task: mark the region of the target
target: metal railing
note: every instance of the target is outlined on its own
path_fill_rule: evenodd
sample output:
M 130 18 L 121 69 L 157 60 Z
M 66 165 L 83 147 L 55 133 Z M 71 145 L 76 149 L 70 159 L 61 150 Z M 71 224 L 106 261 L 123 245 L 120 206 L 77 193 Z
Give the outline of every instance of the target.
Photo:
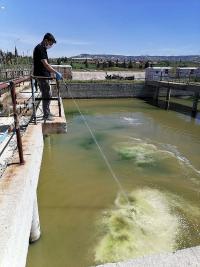
M 18 78 L 21 77 L 30 76 L 32 71 L 32 67 L 29 65 L 26 66 L 10 68 L 6 68 L 2 67 L 0 69 L 0 82 L 3 81 L 1 82 L 5 81 Z
M 52 77 L 35 76 L 31 75 L 31 86 L 32 96 L 33 114 L 33 119 L 36 125 L 37 123 L 37 113 L 36 115 L 37 110 L 36 105 L 36 101 L 45 100 L 49 100 L 58 101 L 59 117 L 61 117 L 61 101 L 60 90 L 60 86 L 59 81 Z M 56 81 L 56 83 L 51 83 L 50 85 L 56 86 L 57 96 L 58 97 L 51 97 L 47 99 L 43 99 L 42 97 L 37 97 L 35 96 L 35 92 L 37 92 L 37 85 L 35 87 L 35 83 L 37 84 L 37 83 L 42 80 L 52 81 Z
M 146 79 L 145 77 L 145 81 L 165 81 L 177 83 L 192 84 L 199 84 L 200 82 L 200 76 L 198 75 L 194 75 L 194 74 L 182 76 L 169 74 L 169 75 L 164 74 L 166 75 L 160 74 L 161 75 L 151 74 L 153 75 L 149 75 Z
M 35 87 L 34 80 L 37 81 L 40 79 L 47 79 L 56 82 L 52 85 L 56 86 L 57 92 L 57 97 L 52 97 L 47 100 L 54 100 L 58 101 L 59 116 L 61 117 L 61 105 L 60 88 L 59 81 L 55 80 L 55 78 L 32 76 L 28 77 L 15 79 L 0 84 L 0 94 L 4 94 L 6 91 L 10 92 L 12 103 L 12 111 L 10 115 L 14 117 L 14 123 L 12 123 L 10 132 L 12 132 L 8 139 L 4 145 L 1 149 L 0 154 L 0 158 L 4 152 L 9 145 L 14 136 L 16 135 L 17 146 L 19 157 L 19 162 L 21 165 L 25 163 L 23 152 L 22 135 L 23 129 L 27 127 L 32 120 L 37 125 L 37 108 L 39 105 L 42 98 L 40 95 L 40 91 Z M 31 82 L 31 91 L 25 91 L 23 94 L 28 93 L 29 95 L 23 103 L 22 107 L 19 105 L 17 97 L 16 87 L 23 83 L 28 81 Z M 21 118 L 26 115 L 29 119 L 27 125 L 20 125 Z M 31 108 L 31 112 L 28 116 L 27 113 Z
M 13 132 L 8 140 L 0 152 L 0 156 L 1 156 L 11 141 L 15 134 L 16 134 L 17 144 L 18 152 L 19 154 L 20 164 L 24 164 L 25 163 L 23 155 L 23 151 L 22 144 L 20 129 L 19 119 L 20 117 L 20 113 L 22 113 L 22 109 L 20 109 L 20 112 L 18 112 L 17 107 L 16 87 L 17 86 L 18 86 L 22 83 L 27 82 L 25 81 L 30 81 L 30 77 L 25 77 L 27 78 L 14 79 L 16 80 L 9 81 L 5 83 L 0 84 L 0 93 L 5 92 L 5 90 L 9 91 L 10 90 L 12 102 L 13 109 L 14 125 L 13 129 L 14 128 Z

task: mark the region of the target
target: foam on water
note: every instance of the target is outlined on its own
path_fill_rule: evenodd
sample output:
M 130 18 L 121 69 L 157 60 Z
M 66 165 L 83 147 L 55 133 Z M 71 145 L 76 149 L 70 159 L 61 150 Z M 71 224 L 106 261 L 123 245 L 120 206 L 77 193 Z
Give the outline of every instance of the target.
M 178 151 L 177 147 L 173 146 L 174 145 L 166 144 L 168 145 L 164 145 L 164 148 L 168 150 L 170 152 L 171 152 L 174 157 L 178 159 L 179 163 L 183 166 L 189 167 L 189 168 L 195 172 L 195 173 L 200 174 L 200 170 L 197 170 L 192 164 L 185 156 L 181 155 L 182 154 Z
M 136 126 L 144 124 L 143 123 L 140 119 L 136 118 L 128 117 L 122 117 L 123 121 L 126 121 L 128 124 Z
M 176 238 L 179 231 L 179 217 L 172 213 L 166 196 L 158 190 L 154 189 L 145 188 L 143 189 L 137 189 L 128 195 L 130 204 L 129 206 L 120 194 L 116 199 L 114 208 L 104 213 L 103 219 L 100 220 L 100 227 L 104 230 L 104 234 L 102 238 L 95 249 L 95 258 L 96 262 L 110 262 L 124 260 L 144 255 L 166 251 L 173 251 L 176 246 Z
M 162 160 L 170 156 L 170 154 L 168 151 L 160 150 L 154 145 L 143 142 L 135 141 L 137 142 L 130 141 L 132 142 L 121 142 L 114 146 L 114 148 L 122 159 L 128 160 L 132 160 L 134 161 L 136 165 L 154 165 L 158 160 Z
M 134 161 L 136 165 L 141 166 L 156 165 L 155 164 L 165 159 L 170 158 L 174 158 L 178 161 L 176 162 L 181 165 L 183 169 L 184 174 L 189 174 L 187 175 L 191 177 L 196 175 L 199 176 L 200 174 L 200 170 L 196 169 L 189 160 L 178 151 L 177 147 L 174 146 L 169 144 L 161 144 L 159 143 L 155 144 L 151 144 L 151 143 L 138 138 L 128 137 L 128 138 L 132 140 L 128 142 L 123 142 L 119 143 L 114 146 L 114 150 L 118 153 L 121 158 L 127 160 L 132 160 Z

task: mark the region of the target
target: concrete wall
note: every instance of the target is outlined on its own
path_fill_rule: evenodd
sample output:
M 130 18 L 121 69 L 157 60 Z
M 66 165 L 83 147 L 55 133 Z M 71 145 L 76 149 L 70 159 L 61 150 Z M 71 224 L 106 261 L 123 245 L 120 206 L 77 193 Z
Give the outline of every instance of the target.
M 23 138 L 23 145 L 25 164 L 23 165 L 19 165 L 19 159 L 17 151 L 12 163 L 6 170 L 0 181 L 0 267 L 21 267 L 25 266 L 30 234 L 33 212 L 33 206 L 36 196 L 36 191 L 42 158 L 43 148 L 43 141 L 42 126 L 38 124 L 39 125 L 30 125 L 27 130 Z
M 171 92 L 171 96 L 193 96 L 194 94 L 193 92 L 189 91 L 178 90 L 172 89 Z M 163 88 L 165 87 L 159 89 L 159 96 L 162 97 L 166 97 L 167 88 Z
M 135 84 L 127 83 L 94 83 L 90 82 L 92 83 L 71 83 L 67 85 L 67 89 L 64 85 L 61 85 L 61 97 L 64 98 L 71 98 L 70 91 L 74 98 L 117 98 L 138 97 L 152 97 L 153 93 L 154 93 L 154 89 L 145 88 L 143 83 L 133 83 Z
M 163 253 L 142 257 L 140 257 L 136 259 L 127 261 L 126 262 L 110 263 L 105 264 L 97 266 L 98 267 L 190 267 L 199 267 L 200 265 L 200 246 L 196 247 L 186 249 L 180 250 L 179 250 L 173 253 Z
M 88 82 L 86 83 L 68 83 L 67 88 L 62 83 L 60 87 L 61 97 L 66 99 L 71 98 L 71 94 L 75 98 L 85 99 L 96 98 L 127 98 L 131 97 L 148 98 L 148 97 L 152 98 L 155 94 L 156 88 L 152 86 L 146 86 L 142 83 L 114 83 Z M 176 90 L 172 90 L 171 96 L 178 96 L 193 95 L 193 93 L 185 91 Z M 162 96 L 166 96 L 167 88 L 160 88 L 159 95 Z M 56 96 L 56 92 L 53 88 L 53 95 Z
M 105 71 L 101 70 L 103 71 L 72 71 L 72 79 L 75 80 L 106 80 L 106 75 L 114 75 L 112 74 L 118 75 L 122 77 L 133 76 L 135 77 L 135 80 L 144 80 L 145 78 L 145 72 L 143 71 Z

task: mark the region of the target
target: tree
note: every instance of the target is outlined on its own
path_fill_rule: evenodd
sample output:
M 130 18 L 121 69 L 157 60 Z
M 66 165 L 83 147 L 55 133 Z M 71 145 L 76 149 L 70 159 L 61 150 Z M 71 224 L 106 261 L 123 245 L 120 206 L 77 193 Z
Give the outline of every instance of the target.
M 122 67 L 125 68 L 127 67 L 126 64 L 125 58 L 122 64 Z
M 57 60 L 57 64 L 60 65 L 61 63 L 61 58 L 58 58 Z
M 99 70 L 100 66 L 100 62 L 98 60 L 96 66 Z
M 133 68 L 133 64 L 131 60 L 130 59 L 128 66 L 129 70 L 131 68 Z
M 12 60 L 13 56 L 11 52 L 7 52 L 6 55 L 6 64 L 10 64 L 8 63 L 12 64 Z
M 105 61 L 103 61 L 103 68 L 107 68 L 107 62 Z
M 85 66 L 85 68 L 88 68 L 88 62 L 87 58 L 84 62 Z
M 114 64 L 110 59 L 108 62 L 108 66 L 109 68 L 114 66 Z
M 118 67 L 119 67 L 119 60 L 117 58 L 115 66 Z
M 15 47 L 15 54 L 14 52 L 15 58 L 18 57 L 18 52 L 16 46 Z
M 148 61 L 145 62 L 145 68 L 144 66 L 145 69 L 149 67 L 150 67 L 150 62 Z

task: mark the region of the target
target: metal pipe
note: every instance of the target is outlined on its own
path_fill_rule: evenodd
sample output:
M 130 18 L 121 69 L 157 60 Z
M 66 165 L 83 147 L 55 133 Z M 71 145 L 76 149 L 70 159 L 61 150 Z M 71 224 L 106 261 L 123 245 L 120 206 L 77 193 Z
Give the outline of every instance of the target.
M 35 95 L 34 88 L 33 79 L 31 76 L 31 84 L 32 96 L 32 100 L 33 114 L 34 123 L 36 126 L 37 122 L 36 112 L 35 99 Z
M 61 103 L 60 90 L 60 84 L 58 80 L 56 80 L 57 89 L 58 99 L 58 103 L 59 113 L 59 117 L 61 117 Z
M 10 84 L 11 94 L 13 107 L 14 121 L 15 129 L 17 140 L 18 154 L 19 152 L 20 163 L 21 165 L 25 163 L 23 156 L 22 142 L 21 138 L 19 122 L 17 111 L 16 104 L 16 94 L 14 81 L 13 83 L 11 80 Z

